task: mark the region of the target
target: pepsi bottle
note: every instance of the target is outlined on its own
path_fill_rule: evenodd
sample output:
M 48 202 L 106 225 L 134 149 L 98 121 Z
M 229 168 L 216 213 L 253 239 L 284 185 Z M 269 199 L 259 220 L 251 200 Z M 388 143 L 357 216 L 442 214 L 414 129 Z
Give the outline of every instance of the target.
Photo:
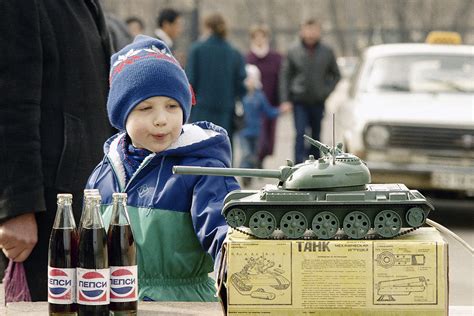
M 49 240 L 48 261 L 48 293 L 49 315 L 76 315 L 77 307 L 75 303 L 76 285 L 76 273 L 78 238 L 72 210 L 72 194 L 57 194 L 57 210 L 55 219 Z
M 79 315 L 109 315 L 109 287 L 110 281 L 106 234 L 100 211 L 101 199 L 99 195 L 87 195 L 85 198 L 85 205 L 81 220 L 78 257 L 77 276 L 77 297 L 78 311 Z
M 97 189 L 84 189 L 83 194 L 83 203 L 81 216 L 79 224 L 79 227 L 82 227 L 83 217 L 84 219 L 85 209 L 86 203 L 85 203 L 87 196 L 93 195 L 97 195 L 100 196 L 99 190 Z
M 127 193 L 113 193 L 113 206 L 111 220 L 108 232 L 108 247 L 110 271 L 110 280 L 111 284 L 110 293 L 110 310 L 112 315 L 137 315 L 138 285 L 136 255 L 136 247 L 130 224 L 129 216 L 127 210 Z

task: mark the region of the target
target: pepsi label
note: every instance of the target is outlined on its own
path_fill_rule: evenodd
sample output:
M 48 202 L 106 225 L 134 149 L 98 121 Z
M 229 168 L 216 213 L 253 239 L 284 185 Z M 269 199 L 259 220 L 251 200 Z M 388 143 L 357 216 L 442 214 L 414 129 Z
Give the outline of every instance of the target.
M 138 289 L 137 266 L 135 265 L 133 266 L 111 266 L 110 269 L 110 302 L 126 302 L 137 301 L 138 295 Z
M 109 294 L 110 272 L 109 268 L 103 269 L 91 269 L 77 268 L 77 303 L 84 305 L 105 305 L 109 304 Z
M 71 304 L 75 302 L 76 269 L 72 268 L 57 268 L 48 266 L 48 302 L 55 304 Z

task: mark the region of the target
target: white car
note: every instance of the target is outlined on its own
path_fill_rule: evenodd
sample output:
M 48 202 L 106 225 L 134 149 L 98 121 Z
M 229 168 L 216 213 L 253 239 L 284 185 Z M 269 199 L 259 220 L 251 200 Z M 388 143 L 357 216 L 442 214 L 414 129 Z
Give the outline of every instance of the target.
M 474 46 L 461 45 L 405 44 L 387 44 L 369 47 L 363 54 L 360 65 L 352 79 L 347 97 L 336 108 L 336 130 L 341 137 L 347 151 L 355 154 L 366 161 L 371 172 L 373 183 L 403 183 L 412 189 L 451 191 L 463 196 L 474 196 Z

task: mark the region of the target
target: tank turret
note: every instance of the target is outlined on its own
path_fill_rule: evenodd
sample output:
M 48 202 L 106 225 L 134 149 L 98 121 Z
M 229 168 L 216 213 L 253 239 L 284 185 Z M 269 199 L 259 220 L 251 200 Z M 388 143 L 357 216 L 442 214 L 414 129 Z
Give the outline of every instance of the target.
M 267 186 L 260 190 L 237 190 L 232 192 L 225 198 L 222 213 L 230 227 L 245 231 L 258 238 L 269 238 L 277 231 L 281 231 L 286 238 L 315 237 L 319 239 L 332 239 L 341 231 L 350 238 L 357 239 L 365 238 L 372 231 L 380 237 L 389 238 L 397 236 L 403 228 L 413 229 L 423 225 L 430 211 L 434 209 L 421 193 L 415 190 L 409 190 L 404 184 L 370 184 L 371 179 L 369 170 L 364 162 L 356 156 L 343 151 L 341 143 L 333 148 L 305 135 L 305 139 L 320 150 L 321 158 L 315 159 L 312 155 L 305 162 L 295 165 L 288 159 L 287 164 L 276 169 L 212 168 L 208 167 L 178 166 L 173 167 L 173 172 L 179 174 L 256 177 L 279 179 L 277 185 Z
M 279 179 L 278 185 L 281 189 L 290 190 L 359 190 L 364 189 L 366 184 L 370 183 L 371 180 L 370 173 L 365 163 L 357 157 L 351 154 L 342 151 L 342 144 L 338 144 L 337 148 L 332 148 L 305 135 L 303 136 L 314 146 L 318 147 L 322 155 L 318 160 L 311 156 L 303 163 L 295 165 L 291 160 L 287 160 L 287 166 L 282 166 L 278 169 L 266 169 L 224 168 L 196 167 L 174 166 L 173 172 L 179 174 L 211 175 L 224 176 L 236 176 L 251 177 L 274 178 Z

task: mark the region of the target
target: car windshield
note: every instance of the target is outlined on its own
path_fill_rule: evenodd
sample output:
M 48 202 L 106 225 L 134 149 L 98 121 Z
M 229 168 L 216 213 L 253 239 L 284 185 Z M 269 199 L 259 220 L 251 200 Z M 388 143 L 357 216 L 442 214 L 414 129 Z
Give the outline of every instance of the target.
M 474 92 L 474 58 L 470 55 L 452 55 L 448 56 L 436 55 L 406 55 L 402 56 L 392 56 L 379 58 L 374 61 L 369 70 L 362 90 L 368 92 L 386 91 L 438 93 L 470 93 Z

